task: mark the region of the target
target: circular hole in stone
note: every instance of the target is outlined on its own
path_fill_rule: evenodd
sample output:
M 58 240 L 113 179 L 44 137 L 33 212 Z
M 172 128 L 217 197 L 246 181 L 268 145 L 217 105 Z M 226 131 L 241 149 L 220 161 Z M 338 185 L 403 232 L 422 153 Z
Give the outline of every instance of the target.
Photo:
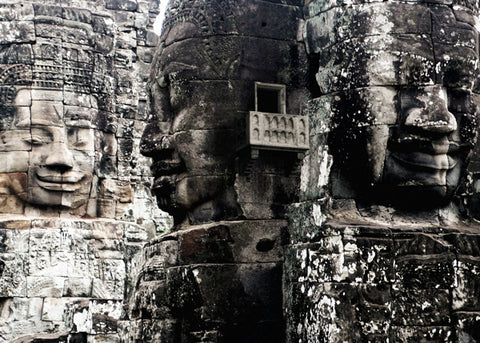
M 261 252 L 267 252 L 273 249 L 274 245 L 275 245 L 275 241 L 267 238 L 263 238 L 257 243 L 256 248 L 257 250 Z

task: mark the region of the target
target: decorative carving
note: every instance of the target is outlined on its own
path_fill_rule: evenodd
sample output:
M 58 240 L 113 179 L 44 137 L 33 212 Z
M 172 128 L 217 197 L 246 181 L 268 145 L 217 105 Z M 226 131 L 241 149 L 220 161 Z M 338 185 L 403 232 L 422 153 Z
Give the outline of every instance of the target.
M 278 114 L 250 111 L 248 119 L 248 144 L 253 148 L 261 148 L 275 150 L 275 149 L 289 151 L 303 151 L 308 150 L 309 146 L 308 141 L 309 134 L 308 125 L 308 117 L 303 117 L 296 115 Z
M 16 4 L 0 4 L 0 328 L 0 342 L 77 342 L 98 341 L 119 342 L 118 328 L 131 282 L 137 254 L 146 240 L 169 225 L 170 218 L 159 211 L 146 185 L 149 181 L 148 160 L 139 155 L 139 141 L 146 119 L 145 109 L 146 97 L 144 89 L 156 37 L 151 30 L 157 12 L 152 3 L 131 1 L 125 10 L 122 0 L 114 1 L 115 9 L 105 9 L 105 2 L 82 0 L 46 1 L 26 0 Z M 129 56 L 129 61 L 123 61 L 119 56 Z
M 367 8 L 362 6 L 342 11 L 331 9 L 308 20 L 307 33 L 310 50 L 318 59 L 315 89 L 320 93 L 316 101 L 325 101 L 324 108 L 330 108 L 332 130 L 328 137 L 330 150 L 333 156 L 332 180 L 334 197 L 353 197 L 362 202 L 376 201 L 410 207 L 437 207 L 450 201 L 464 175 L 467 161 L 475 141 L 477 124 L 476 85 L 479 73 L 477 31 L 474 26 L 467 25 L 457 16 L 463 9 L 448 9 L 442 6 L 431 8 L 390 3 L 386 5 L 377 4 Z M 393 26 L 391 31 L 384 31 L 373 21 L 360 31 L 352 27 L 353 18 L 364 18 L 369 15 L 381 16 L 387 10 L 385 19 Z M 336 32 L 316 30 L 316 25 L 327 17 L 342 27 L 350 39 L 346 40 Z M 379 35 L 369 36 L 368 30 L 376 31 L 378 27 Z M 407 25 L 400 18 L 412 18 Z M 451 32 L 448 39 L 444 37 L 444 32 Z

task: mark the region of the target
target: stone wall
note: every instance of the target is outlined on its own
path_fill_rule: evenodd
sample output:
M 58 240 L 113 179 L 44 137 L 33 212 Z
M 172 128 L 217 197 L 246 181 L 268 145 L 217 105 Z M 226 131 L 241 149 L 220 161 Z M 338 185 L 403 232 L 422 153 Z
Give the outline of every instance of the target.
M 477 6 L 471 3 L 435 3 L 431 2 L 401 3 L 394 1 L 368 3 L 307 1 L 304 35 L 312 69 L 310 88 L 312 98 L 306 110 L 311 122 L 310 150 L 303 162 L 300 186 L 300 202 L 291 205 L 289 217 L 290 244 L 286 249 L 284 290 L 287 324 L 287 342 L 479 342 L 478 290 L 478 223 L 471 218 L 476 216 L 476 203 L 472 203 L 472 175 L 476 175 L 478 155 L 474 155 L 467 169 L 468 160 L 475 145 L 478 126 L 478 33 L 473 26 L 479 15 Z M 441 142 L 459 142 L 465 150 L 464 154 L 425 148 Z M 442 155 L 456 161 L 440 168 L 427 158 L 432 155 L 441 160 Z M 450 95 L 434 100 L 436 89 Z M 457 99 L 459 89 L 464 95 Z
M 150 191 L 151 179 L 148 159 L 139 154 L 140 139 L 149 113 L 145 86 L 158 37 L 153 32 L 152 25 L 159 11 L 159 1 L 41 1 L 3 2 L 0 6 L 0 72 L 2 76 L 0 134 L 2 138 L 0 180 L 0 342 L 115 342 L 120 340 L 118 320 L 124 317 L 125 299 L 131 291 L 139 252 L 145 242 L 170 226 L 170 218 L 158 209 Z

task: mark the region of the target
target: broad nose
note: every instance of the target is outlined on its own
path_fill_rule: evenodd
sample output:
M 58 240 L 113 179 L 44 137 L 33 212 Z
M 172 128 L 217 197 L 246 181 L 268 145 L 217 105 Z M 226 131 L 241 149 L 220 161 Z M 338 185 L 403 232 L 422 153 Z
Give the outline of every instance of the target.
M 443 134 L 447 134 L 457 130 L 458 125 L 455 117 L 448 109 L 448 101 L 446 89 L 441 86 L 437 85 L 423 88 L 415 97 L 417 101 L 415 106 L 414 106 L 407 111 L 404 123 L 405 126 L 430 133 Z
M 45 163 L 47 167 L 53 169 L 58 170 L 62 172 L 72 169 L 74 165 L 74 160 L 72 152 L 69 149 L 66 142 L 55 142 L 51 147 L 52 149 L 48 151 L 48 155 Z
M 143 155 L 148 157 L 152 157 L 156 156 L 160 152 L 166 150 L 173 150 L 173 137 L 169 133 L 170 123 L 164 122 L 160 122 L 153 120 L 146 126 L 142 135 L 140 146 L 140 151 Z
M 150 96 L 152 111 L 154 114 L 145 128 L 141 138 L 140 151 L 144 156 L 153 157 L 163 150 L 173 150 L 173 140 L 171 136 L 172 114 L 168 88 L 165 83 L 164 78 L 159 78 L 151 85 Z

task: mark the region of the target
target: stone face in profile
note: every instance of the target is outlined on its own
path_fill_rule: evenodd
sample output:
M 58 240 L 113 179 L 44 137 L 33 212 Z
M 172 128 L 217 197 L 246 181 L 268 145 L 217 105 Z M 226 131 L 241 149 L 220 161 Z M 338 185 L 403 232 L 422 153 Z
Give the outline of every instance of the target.
M 449 201 L 457 188 L 465 170 L 467 161 L 476 137 L 476 84 L 478 76 L 478 32 L 474 27 L 471 12 L 461 7 L 450 8 L 440 5 L 433 6 L 389 3 L 390 4 L 357 5 L 335 16 L 338 9 L 331 9 L 307 22 L 310 49 L 318 53 L 317 92 L 331 105 L 333 130 L 330 135 L 330 145 L 334 160 L 334 183 L 333 196 L 362 198 L 367 201 L 373 200 L 371 190 L 377 191 L 376 198 L 402 205 L 436 206 Z M 319 29 L 316 23 L 323 16 L 335 21 L 341 26 L 346 40 L 337 33 Z M 371 20 L 361 29 L 352 26 L 354 20 L 368 15 L 381 18 L 389 25 L 381 25 L 375 20 Z M 345 188 L 346 182 L 354 193 L 349 195 Z
M 245 192 L 238 191 L 239 184 L 235 168 L 235 153 L 249 110 L 254 110 L 254 89 L 256 81 L 287 85 L 287 94 L 292 95 L 287 101 L 287 113 L 298 114 L 302 96 L 293 92 L 302 81 L 305 56 L 294 39 L 297 26 L 275 32 L 269 25 L 291 25 L 297 21 L 301 14 L 297 6 L 281 8 L 281 14 L 275 13 L 275 20 L 262 22 L 233 1 L 197 1 L 193 2 L 177 1 L 172 3 L 168 10 L 151 84 L 152 107 L 153 117 L 143 136 L 142 145 L 143 153 L 153 158 L 152 170 L 155 176 L 154 189 L 160 208 L 172 214 L 178 224 L 187 218 L 193 223 L 235 218 L 250 217 L 249 210 L 242 204 L 253 203 L 252 197 L 245 199 Z M 261 8 L 261 13 L 269 6 L 280 12 L 276 5 L 254 2 L 254 6 Z M 259 210 L 257 218 L 270 212 L 271 205 L 265 202 L 263 215 Z M 284 203 L 294 192 L 284 186 Z M 272 183 L 276 186 L 281 183 L 266 180 L 264 184 Z M 272 195 L 273 201 L 280 202 L 277 195 Z M 275 34 L 278 42 L 268 39 Z M 280 15 L 289 19 L 282 22 Z M 213 20 L 211 26 L 205 19 Z M 300 70 L 297 75 L 290 70 Z

